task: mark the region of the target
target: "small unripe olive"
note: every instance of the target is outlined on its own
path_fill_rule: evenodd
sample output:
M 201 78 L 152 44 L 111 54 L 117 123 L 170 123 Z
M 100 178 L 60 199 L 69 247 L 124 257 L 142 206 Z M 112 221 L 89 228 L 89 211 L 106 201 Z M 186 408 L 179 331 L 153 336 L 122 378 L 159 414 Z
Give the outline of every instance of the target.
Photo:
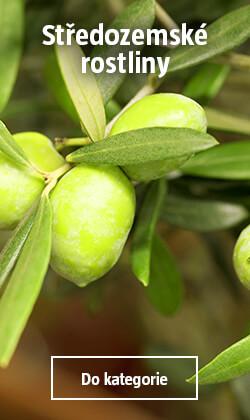
M 0 229 L 11 229 L 15 227 L 24 216 L 35 200 L 42 191 L 45 185 L 43 177 L 30 169 L 17 163 L 1 152 L 0 153 L 0 195 L 1 199 L 0 214 Z M 64 161 L 63 157 L 55 150 L 51 141 L 45 136 L 39 133 L 28 132 L 20 133 L 13 136 L 16 141 L 22 148 L 32 163 L 33 163 L 40 169 L 46 171 L 52 171 L 63 165 Z
M 248 225 L 241 233 L 237 241 L 234 249 L 233 260 L 235 269 L 238 276 L 243 285 L 249 289 L 250 289 L 250 225 Z
M 122 251 L 133 222 L 135 210 L 135 195 L 133 187 L 124 173 L 117 167 L 80 164 L 63 176 L 52 192 L 50 197 L 53 217 L 52 228 L 52 251 L 51 266 L 60 275 L 82 287 L 101 277 L 110 270 L 117 261 Z
M 200 105 L 193 100 L 180 94 L 162 93 L 146 97 L 140 100 L 127 109 L 113 125 L 110 136 L 120 133 L 132 130 L 149 127 L 182 127 L 189 128 L 206 132 L 207 126 L 207 122 L 204 110 Z M 188 157 L 176 159 L 155 161 L 143 164 L 124 166 L 123 169 L 132 180 L 139 181 L 145 181 L 158 178 L 180 167 L 186 161 Z

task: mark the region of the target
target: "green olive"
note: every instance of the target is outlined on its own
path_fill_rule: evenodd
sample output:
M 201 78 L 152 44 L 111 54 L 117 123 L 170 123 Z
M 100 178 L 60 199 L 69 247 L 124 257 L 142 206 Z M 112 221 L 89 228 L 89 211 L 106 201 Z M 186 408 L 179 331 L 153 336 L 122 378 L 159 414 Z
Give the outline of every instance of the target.
M 193 100 L 180 94 L 161 93 L 146 97 L 140 100 L 127 109 L 113 125 L 110 136 L 120 133 L 141 128 L 162 126 L 163 127 L 182 127 L 189 128 L 206 132 L 207 126 L 207 122 L 204 110 L 200 105 Z M 163 160 L 136 165 L 124 166 L 123 169 L 130 178 L 136 181 L 147 181 L 152 179 L 156 179 L 170 172 L 179 168 L 189 157 L 170 160 Z
M 134 190 L 130 182 L 123 172 L 117 167 L 80 164 L 63 176 L 52 192 L 50 197 L 53 217 L 52 228 L 52 251 L 51 266 L 60 275 L 82 287 L 101 277 L 110 270 L 117 261 L 122 251 L 133 222 L 135 210 L 135 195 Z
M 15 227 L 24 216 L 27 211 L 38 196 L 42 191 L 45 185 L 42 176 L 27 168 L 18 164 L 1 152 L 0 153 L 0 195 L 1 199 L 0 214 L 0 229 L 11 229 Z M 16 141 L 22 148 L 31 161 L 40 169 L 46 171 L 52 171 L 63 165 L 64 159 L 57 152 L 54 148 L 52 142 L 45 136 L 39 133 L 27 132 L 23 133 L 19 133 L 13 136 Z
M 250 290 L 250 225 L 248 225 L 241 233 L 236 243 L 234 250 L 233 260 L 235 269 L 238 276 L 243 285 Z

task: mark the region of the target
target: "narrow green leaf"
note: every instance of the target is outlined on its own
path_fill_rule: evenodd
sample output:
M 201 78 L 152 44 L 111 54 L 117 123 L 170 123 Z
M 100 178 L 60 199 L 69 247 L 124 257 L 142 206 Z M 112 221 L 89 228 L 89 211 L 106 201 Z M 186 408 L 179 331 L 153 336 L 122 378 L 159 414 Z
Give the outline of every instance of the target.
M 169 252 L 160 238 L 156 235 L 154 235 L 152 247 L 150 278 L 150 282 L 147 288 L 145 288 L 145 292 L 148 298 L 158 311 L 165 315 L 171 315 L 175 313 L 181 304 L 183 293 L 183 289 L 182 280 L 176 263 L 172 256 Z
M 3 248 L 0 254 L 0 289 L 14 265 L 20 253 L 24 243 L 28 235 L 33 224 L 37 208 L 37 203 L 35 203 L 30 209 L 27 213 L 22 221 L 20 222 L 11 235 L 5 246 Z
M 44 76 L 49 89 L 56 102 L 61 108 L 73 121 L 78 122 L 79 118 L 74 105 L 68 92 L 61 74 L 55 54 L 50 54 L 47 58 L 45 63 L 44 72 Z M 107 121 L 111 121 L 115 115 L 121 111 L 121 108 L 118 103 L 111 99 L 105 106 L 105 110 L 106 116 Z M 22 105 L 24 106 L 24 114 L 25 112 L 25 103 L 20 103 L 21 112 L 23 109 Z M 8 106 L 3 115 L 8 115 L 9 113 Z M 52 110 L 55 110 L 55 105 L 53 108 L 53 104 L 48 104 Z M 34 106 L 29 109 L 28 107 L 28 111 L 34 111 Z M 32 102 L 35 106 L 36 111 L 36 103 L 34 104 L 34 99 Z M 47 111 L 51 110 L 45 108 L 46 112 Z M 45 109 L 37 109 L 42 111 Z
M 71 98 L 78 114 L 81 122 L 89 137 L 94 141 L 104 138 L 106 121 L 105 120 L 105 111 L 100 91 L 96 80 L 88 65 L 86 74 L 83 74 L 81 69 L 82 57 L 84 57 L 84 53 L 75 41 L 72 41 L 72 45 L 66 46 L 66 34 L 62 38 L 65 44 L 61 46 L 56 45 L 56 50 L 57 58 L 63 78 Z
M 114 29 L 118 30 L 126 28 L 131 30 L 131 34 L 134 29 L 141 29 L 145 32 L 152 27 L 155 17 L 155 0 L 137 0 L 127 7 L 111 24 L 107 29 Z M 126 78 L 126 74 L 123 74 L 117 71 L 113 74 L 109 74 L 104 70 L 103 72 L 96 75 L 97 80 L 101 91 L 104 103 L 105 105 L 110 100 Z M 92 58 L 97 56 L 102 57 L 105 61 L 109 57 L 118 58 L 119 53 L 123 53 L 126 58 L 128 57 L 129 51 L 140 51 L 143 47 L 143 45 L 140 46 L 132 44 L 128 46 L 117 45 L 111 46 L 105 43 L 103 46 L 96 46 L 93 50 L 91 56 Z M 131 41 L 131 37 L 127 40 Z
M 213 129 L 238 133 L 248 135 L 250 135 L 250 120 L 241 116 L 209 107 L 205 107 L 206 116 L 208 121 L 208 127 Z
M 148 286 L 150 278 L 150 265 L 152 241 L 155 227 L 166 193 L 166 180 L 162 178 L 152 183 L 148 186 L 136 223 L 131 248 L 131 263 L 132 269 L 137 278 L 142 282 L 144 286 Z
M 115 135 L 95 144 L 91 144 L 79 149 L 66 157 L 69 162 L 77 162 L 96 163 L 116 165 L 128 165 L 164 159 L 173 159 L 191 155 L 200 151 L 205 150 L 216 145 L 217 141 L 212 136 L 205 133 L 187 128 L 150 127 L 126 132 Z
M 9 157 L 19 164 L 29 167 L 33 169 L 33 167 L 28 158 L 23 150 L 17 143 L 11 135 L 2 121 L 0 121 L 0 150 Z
M 168 73 L 190 67 L 196 65 L 233 49 L 247 40 L 250 35 L 250 27 L 249 23 L 250 19 L 250 5 L 238 9 L 225 15 L 211 24 L 206 28 L 207 32 L 207 45 L 192 45 L 194 46 L 181 45 L 176 48 L 166 55 L 170 57 L 170 61 L 168 69 Z
M 70 97 L 61 74 L 56 57 L 53 53 L 47 57 L 45 64 L 44 71 L 44 76 L 49 89 L 58 105 L 61 107 L 72 120 L 78 122 L 79 120 L 75 107 Z
M 17 75 L 21 55 L 24 27 L 24 2 L 19 0 L 0 0 L 0 78 L 0 113 L 7 103 L 11 94 Z
M 208 364 L 198 371 L 198 377 L 199 385 L 208 384 L 212 384 L 229 381 L 240 376 L 250 373 L 250 335 L 249 335 L 233 345 L 222 352 L 216 357 Z M 195 383 L 196 375 L 187 380 L 191 383 Z
M 205 63 L 194 75 L 188 82 L 184 88 L 182 94 L 191 98 L 199 102 L 199 104 L 203 105 L 207 103 L 213 99 L 217 95 L 224 83 L 230 71 L 230 67 L 222 64 L 214 63 Z
M 3 295 L 0 301 L 0 366 L 5 367 L 7 366 L 12 356 L 39 294 L 46 271 L 49 263 L 51 247 L 51 208 L 47 195 L 43 194 L 39 206 L 34 222 L 23 248 L 20 256 L 11 278 Z
M 166 198 L 161 217 L 164 220 L 173 225 L 183 228 L 183 229 L 194 230 L 205 232 L 227 229 L 238 224 L 249 217 L 247 209 L 242 205 L 220 201 L 211 201 L 204 199 L 191 198 L 179 196 L 170 193 Z
M 239 141 L 220 145 L 217 147 L 198 154 L 185 163 L 181 169 L 183 173 L 196 176 L 232 180 L 250 180 L 250 141 Z

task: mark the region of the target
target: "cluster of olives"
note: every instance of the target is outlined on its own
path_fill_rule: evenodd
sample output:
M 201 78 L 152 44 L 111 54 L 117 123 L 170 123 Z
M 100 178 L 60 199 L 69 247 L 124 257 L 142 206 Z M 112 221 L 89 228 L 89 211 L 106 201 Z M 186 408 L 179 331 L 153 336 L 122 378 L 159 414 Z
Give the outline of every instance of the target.
M 156 179 L 180 167 L 186 159 L 162 160 L 145 164 L 126 166 L 122 168 L 109 166 L 80 164 L 74 167 L 61 178 L 50 195 L 53 216 L 51 265 L 57 273 L 80 286 L 84 286 L 101 277 L 110 270 L 117 261 L 122 251 L 133 223 L 135 211 L 135 196 L 134 189 L 129 179 L 136 181 L 144 181 Z M 111 135 L 140 128 L 160 126 L 167 127 L 187 127 L 206 132 L 207 125 L 204 110 L 194 101 L 179 94 L 155 94 L 140 100 L 134 104 L 121 115 L 112 128 Z M 0 218 L 0 229 L 13 229 L 23 217 L 36 198 L 40 195 L 45 185 L 43 177 L 17 164 L 0 152 L 0 193 L 1 197 Z M 23 149 L 31 161 L 40 169 L 47 172 L 52 172 L 64 164 L 64 158 L 56 151 L 48 138 L 38 133 L 18 133 L 14 137 L 16 141 Z

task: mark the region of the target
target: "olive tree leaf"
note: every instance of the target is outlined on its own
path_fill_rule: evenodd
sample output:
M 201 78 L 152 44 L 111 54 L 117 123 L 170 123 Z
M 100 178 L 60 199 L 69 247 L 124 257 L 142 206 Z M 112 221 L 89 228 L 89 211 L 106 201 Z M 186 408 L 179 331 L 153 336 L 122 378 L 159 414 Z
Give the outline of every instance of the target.
M 44 73 L 45 79 L 51 93 L 58 104 L 66 113 L 71 119 L 77 122 L 79 121 L 78 115 L 75 107 L 70 97 L 61 74 L 55 54 L 49 54 L 45 62 Z
M 34 170 L 33 166 L 30 162 L 28 158 L 23 150 L 14 139 L 11 135 L 2 121 L 0 121 L 0 150 L 10 158 L 13 160 L 17 163 L 28 167 Z
M 23 219 L 14 230 L 9 239 L 3 248 L 0 254 L 0 289 L 14 265 L 20 253 L 24 243 L 28 235 L 33 224 L 37 208 L 37 203 L 36 201 L 27 213 Z
M 250 334 L 248 336 L 239 341 L 228 348 L 222 352 L 209 363 L 198 371 L 198 379 L 199 385 L 208 384 L 212 384 L 229 381 L 240 376 L 250 373 Z M 191 383 L 195 383 L 196 379 L 196 374 L 187 380 L 187 381 Z
M 51 247 L 51 228 L 52 220 L 50 203 L 46 194 L 43 193 L 34 222 L 23 248 L 18 261 L 0 302 L 0 366 L 5 367 L 7 366 L 12 356 L 39 294 L 46 271 L 49 263 Z
M 235 10 L 223 16 L 211 24 L 206 28 L 207 34 L 207 45 L 180 45 L 169 53 L 167 54 L 170 58 L 168 73 L 190 67 L 196 65 L 223 53 L 230 51 L 248 39 L 250 35 L 250 27 L 249 23 L 250 19 L 250 5 L 243 7 Z
M 218 130 L 233 132 L 248 135 L 250 135 L 250 120 L 241 116 L 209 107 L 205 107 L 206 116 L 208 121 L 208 127 Z
M 0 112 L 2 111 L 9 99 L 16 79 L 21 56 L 24 28 L 24 2 L 19 0 L 0 0 L 0 78 Z
M 238 141 L 236 142 L 226 143 L 215 148 L 198 154 L 185 163 L 181 169 L 183 173 L 200 177 L 224 179 L 231 180 L 250 180 L 250 141 Z
M 66 36 L 65 34 L 61 37 L 65 45 L 58 46 L 56 43 L 56 55 L 63 78 L 69 93 L 78 114 L 81 122 L 89 137 L 94 141 L 100 140 L 104 137 L 106 124 L 104 107 L 99 87 L 93 73 L 87 64 L 87 71 L 84 75 L 81 69 L 82 57 L 84 57 L 84 53 L 74 39 L 71 45 L 66 45 Z
M 165 246 L 161 239 L 155 234 L 153 238 L 150 274 L 150 281 L 148 287 L 145 288 L 145 292 L 150 301 L 158 311 L 165 315 L 171 315 L 175 313 L 179 307 L 181 303 L 183 295 L 183 286 L 181 277 L 176 262 Z
M 227 229 L 236 225 L 248 218 L 249 214 L 246 208 L 239 204 L 232 203 L 221 201 L 216 201 L 179 196 L 172 194 L 168 194 L 164 204 L 161 216 L 163 220 L 173 225 L 183 228 L 183 229 L 194 230 L 205 232 Z
M 56 102 L 67 115 L 75 122 L 79 122 L 79 118 L 75 107 L 68 92 L 61 74 L 55 54 L 50 54 L 47 58 L 45 63 L 44 72 L 44 77 L 46 81 L 48 87 L 50 91 Z M 115 115 L 121 111 L 121 108 L 118 103 L 111 99 L 105 106 L 105 110 L 106 116 L 107 121 L 111 121 Z M 22 104 L 25 109 L 25 103 L 20 103 L 20 112 L 23 109 Z M 4 113 L 4 115 L 10 114 L 8 106 Z M 55 105 L 49 104 L 52 110 L 56 109 Z M 50 109 L 45 108 L 46 112 Z M 31 108 L 31 111 L 35 107 Z M 29 107 L 27 111 L 30 111 Z M 34 101 L 31 102 L 34 104 Z
M 137 278 L 146 286 L 149 284 L 150 276 L 150 265 L 152 241 L 155 227 L 166 193 L 166 180 L 162 178 L 151 183 L 148 187 L 136 221 L 134 233 L 131 248 L 131 263 L 132 269 Z
M 202 132 L 188 128 L 150 127 L 117 134 L 97 143 L 88 145 L 79 149 L 67 156 L 68 162 L 78 162 L 95 163 L 117 165 L 128 165 L 164 159 L 173 159 L 191 155 L 200 151 L 205 150 L 216 145 L 217 141 L 212 136 Z
M 114 29 L 118 30 L 126 28 L 131 30 L 131 34 L 134 29 L 141 29 L 145 32 L 152 27 L 155 17 L 155 0 L 137 0 L 127 7 L 111 24 L 107 29 Z M 113 74 L 109 74 L 104 71 L 96 75 L 96 78 L 100 87 L 104 103 L 105 105 L 110 100 L 126 78 L 126 73 L 124 74 L 117 71 Z M 109 57 L 117 58 L 120 53 L 123 53 L 126 58 L 128 57 L 129 51 L 138 51 L 142 49 L 144 45 L 134 45 L 132 42 L 131 45 L 121 45 L 119 44 L 112 46 L 105 43 L 103 46 L 97 46 L 92 50 L 91 58 L 98 56 L 103 58 L 105 60 Z M 126 40 L 131 42 L 131 36 Z
M 191 98 L 199 102 L 199 104 L 203 105 L 207 103 L 213 99 L 217 95 L 224 83 L 230 71 L 230 67 L 222 64 L 208 62 L 202 65 L 202 66 L 187 83 L 182 92 L 182 94 Z

